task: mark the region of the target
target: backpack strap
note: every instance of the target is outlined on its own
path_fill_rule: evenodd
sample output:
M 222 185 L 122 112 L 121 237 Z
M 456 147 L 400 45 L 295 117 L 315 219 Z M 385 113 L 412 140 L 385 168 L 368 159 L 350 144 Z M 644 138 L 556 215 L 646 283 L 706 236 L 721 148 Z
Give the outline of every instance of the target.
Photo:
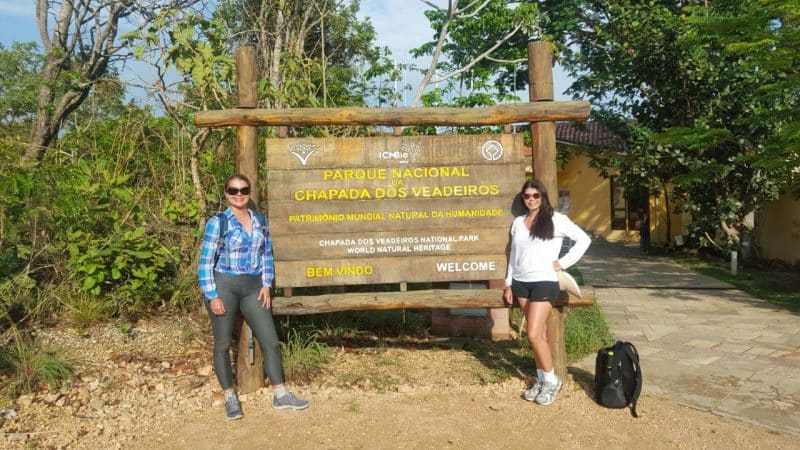
M 224 238 L 227 231 L 227 227 L 228 223 L 227 217 L 223 211 L 215 215 L 219 221 L 219 226 L 218 243 L 217 250 L 215 254 L 214 263 L 214 267 L 216 267 L 221 253 L 224 246 L 225 242 Z
M 255 210 L 254 213 L 259 222 L 261 227 L 265 232 L 265 235 L 268 227 L 267 220 L 263 212 Z
M 626 354 L 635 364 L 635 386 L 631 401 L 631 410 L 633 417 L 638 418 L 638 415 L 636 411 L 636 405 L 642 389 L 642 374 L 638 352 L 633 344 L 626 342 L 623 348 Z

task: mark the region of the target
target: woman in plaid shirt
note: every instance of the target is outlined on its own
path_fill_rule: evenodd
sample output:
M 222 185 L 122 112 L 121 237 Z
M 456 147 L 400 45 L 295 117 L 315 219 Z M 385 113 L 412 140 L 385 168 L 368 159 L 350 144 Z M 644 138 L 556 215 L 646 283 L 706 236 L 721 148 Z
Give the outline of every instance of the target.
M 264 353 L 264 368 L 274 389 L 273 408 L 278 409 L 303 409 L 309 406 L 309 402 L 298 398 L 285 388 L 279 343 L 272 315 L 270 289 L 274 276 L 272 245 L 267 222 L 263 215 L 248 208 L 250 200 L 250 182 L 244 175 L 236 174 L 227 179 L 225 185 L 225 196 L 230 205 L 224 212 L 227 226 L 223 227 L 218 216 L 212 217 L 206 225 L 198 271 L 199 283 L 205 298 L 205 305 L 210 317 L 214 339 L 213 364 L 219 382 L 224 392 L 227 419 L 237 419 L 242 417 L 241 407 L 233 387 L 233 377 L 229 353 L 237 312 L 241 312 L 245 320 L 251 328 Z M 225 236 L 220 236 L 221 227 L 225 229 Z

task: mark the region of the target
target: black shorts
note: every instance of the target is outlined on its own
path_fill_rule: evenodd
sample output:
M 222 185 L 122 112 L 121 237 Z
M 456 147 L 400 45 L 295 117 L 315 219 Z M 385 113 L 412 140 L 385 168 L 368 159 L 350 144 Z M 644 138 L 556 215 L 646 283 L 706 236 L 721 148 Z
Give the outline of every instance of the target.
M 511 288 L 515 297 L 527 299 L 535 302 L 546 301 L 553 303 L 557 301 L 560 291 L 558 282 L 553 281 L 524 282 L 513 279 Z

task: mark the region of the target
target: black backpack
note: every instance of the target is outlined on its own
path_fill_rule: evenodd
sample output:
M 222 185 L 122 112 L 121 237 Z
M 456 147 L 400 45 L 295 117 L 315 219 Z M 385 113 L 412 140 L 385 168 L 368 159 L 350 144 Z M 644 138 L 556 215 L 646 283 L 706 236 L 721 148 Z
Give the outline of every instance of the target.
M 595 393 L 597 402 L 604 406 L 611 408 L 624 408 L 631 404 L 632 417 L 638 417 L 636 410 L 636 404 L 641 391 L 642 383 L 642 373 L 639 361 L 639 355 L 634 345 L 629 342 L 618 341 L 612 346 L 600 349 L 597 354 L 596 360 L 595 383 Z

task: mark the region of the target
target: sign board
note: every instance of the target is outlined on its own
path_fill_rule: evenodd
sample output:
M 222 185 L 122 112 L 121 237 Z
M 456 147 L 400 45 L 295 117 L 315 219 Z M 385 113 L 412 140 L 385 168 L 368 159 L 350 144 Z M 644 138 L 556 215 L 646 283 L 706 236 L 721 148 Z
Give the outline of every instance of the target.
M 499 134 L 493 135 L 395 136 L 346 138 L 267 138 L 267 169 L 268 212 L 275 259 L 277 286 L 288 287 L 499 279 L 505 277 L 508 232 L 512 219 L 511 206 L 525 178 L 522 135 Z

